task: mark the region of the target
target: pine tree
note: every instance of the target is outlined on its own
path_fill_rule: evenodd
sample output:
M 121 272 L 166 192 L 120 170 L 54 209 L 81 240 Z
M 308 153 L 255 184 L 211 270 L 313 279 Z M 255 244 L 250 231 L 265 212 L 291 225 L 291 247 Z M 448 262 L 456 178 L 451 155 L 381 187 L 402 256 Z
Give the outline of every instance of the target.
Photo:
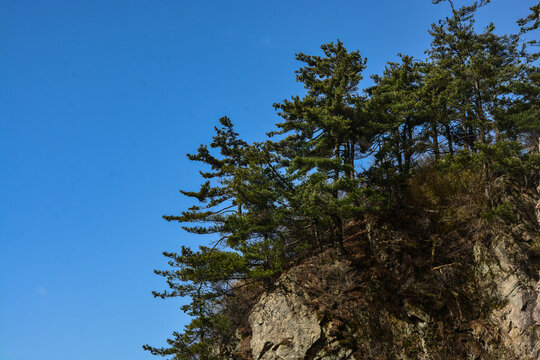
M 434 0 L 433 3 L 448 2 L 452 11 L 451 16 L 431 26 L 432 43 L 425 63 L 403 55 L 400 62 L 389 63 L 382 75 L 374 77 L 375 83 L 363 96 L 357 92 L 366 62 L 357 51 L 349 53 L 340 41 L 322 45 L 323 56 L 296 55 L 304 65 L 297 72 L 297 80 L 304 84 L 307 93 L 274 105 L 283 120 L 272 134 L 279 140 L 249 144 L 242 140 L 228 117 L 221 118 L 211 143 L 200 146 L 195 154 L 189 154 L 188 158 L 210 168 L 200 172 L 202 183 L 197 191 L 180 191 L 198 203 L 178 215 L 163 216 L 166 220 L 179 222 L 188 233 L 213 236 L 213 243 L 195 250 L 182 246 L 180 253 L 163 253 L 169 260 L 170 269 L 155 272 L 166 279 L 169 290 L 153 293 L 158 298 L 188 297 L 192 300 L 181 308 L 193 319 L 181 332 L 174 332 L 166 347 L 160 348 L 144 345 L 153 355 L 170 356 L 177 360 L 233 359 L 236 323 L 229 306 L 239 287 L 270 283 L 300 257 L 322 251 L 326 245 L 338 246 L 344 253 L 344 226 L 347 221 L 359 218 L 371 207 L 382 203 L 389 194 L 399 200 L 420 159 L 433 156 L 441 169 L 463 166 L 484 171 L 485 190 L 488 199 L 492 179 L 501 175 L 537 181 L 540 170 L 540 84 L 538 61 L 540 54 L 531 50 L 538 42 L 524 40 L 539 26 L 538 15 L 539 6 L 531 7 L 532 13 L 519 21 L 521 33 L 513 35 L 496 35 L 492 23 L 479 34 L 474 27 L 474 17 L 476 10 L 490 1 L 484 0 L 455 10 L 451 0 Z M 359 159 L 368 159 L 360 164 L 369 168 L 359 171 Z
M 455 117 L 451 122 L 457 131 L 452 140 L 459 145 L 479 163 L 483 172 L 485 195 L 489 206 L 493 206 L 490 184 L 501 164 L 506 162 L 503 155 L 514 158 L 519 157 L 521 143 L 508 143 L 525 132 L 531 133 L 539 122 L 523 111 L 526 107 L 534 112 L 534 100 L 530 97 L 535 91 L 531 75 L 535 71 L 519 46 L 520 34 L 500 35 L 495 34 L 495 26 L 491 23 L 480 33 L 474 29 L 474 17 L 477 10 L 490 2 L 485 0 L 456 9 L 451 0 L 447 0 L 452 10 L 452 16 L 432 25 L 430 33 L 433 39 L 431 47 L 427 52 L 435 72 L 449 74 L 445 100 Z
M 201 234 L 220 234 L 215 245 L 222 245 L 241 252 L 246 256 L 253 254 L 250 265 L 259 265 L 265 268 L 274 266 L 281 267 L 278 263 L 271 264 L 262 260 L 264 247 L 273 248 L 269 243 L 278 243 L 278 237 L 282 237 L 276 229 L 282 221 L 283 211 L 288 205 L 287 197 L 293 186 L 292 182 L 280 168 L 276 156 L 269 145 L 260 143 L 249 144 L 239 138 L 229 118 L 225 117 L 220 119 L 221 127 L 215 127 L 216 134 L 209 146 L 202 145 L 195 154 L 188 154 L 189 160 L 201 162 L 211 167 L 210 171 L 199 172 L 205 180 L 198 191 L 180 191 L 184 195 L 195 199 L 200 203 L 186 210 L 179 216 L 163 216 L 168 221 L 175 221 L 186 224 L 181 227 L 190 233 Z M 211 149 L 219 149 L 219 156 L 213 155 Z
M 348 52 L 340 41 L 320 46 L 325 56 L 313 56 L 300 53 L 295 57 L 306 65 L 296 71 L 298 81 L 303 83 L 307 93 L 304 97 L 295 96 L 274 106 L 285 121 L 277 124 L 279 130 L 270 135 L 288 135 L 276 144 L 291 172 L 299 174 L 305 177 L 302 183 L 299 202 L 304 208 L 304 214 L 310 214 L 317 229 L 331 225 L 333 232 L 332 236 L 343 252 L 343 223 L 346 218 L 355 215 L 363 210 L 358 203 L 359 191 L 359 181 L 356 170 L 355 162 L 362 152 L 366 151 L 369 143 L 362 104 L 364 100 L 357 92 L 358 84 L 362 78 L 361 74 L 367 61 L 361 57 L 358 51 Z
M 181 309 L 194 318 L 182 333 L 173 333 L 174 338 L 168 340 L 169 347 L 157 348 L 145 345 L 145 349 L 156 355 L 174 355 L 176 359 L 211 359 L 224 354 L 229 347 L 218 347 L 233 340 L 230 321 L 218 311 L 224 300 L 231 296 L 234 286 L 240 282 L 262 281 L 282 271 L 288 255 L 287 239 L 291 238 L 288 233 L 293 227 L 283 227 L 291 224 L 289 204 L 287 198 L 293 191 L 293 183 L 279 166 L 270 143 L 249 144 L 239 138 L 229 118 L 220 118 L 220 127 L 215 128 L 216 134 L 209 146 L 201 145 L 196 154 L 188 154 L 188 159 L 210 165 L 210 171 L 200 171 L 204 181 L 198 191 L 180 191 L 183 195 L 196 199 L 199 204 L 188 209 L 178 216 L 163 216 L 168 221 L 175 221 L 185 224 L 181 227 L 189 233 L 220 236 L 211 247 L 201 246 L 197 252 L 182 246 L 181 254 L 164 252 L 172 269 L 165 271 L 157 270 L 156 274 L 165 277 L 170 290 L 161 292 L 154 292 L 154 296 L 162 298 L 177 297 L 189 297 L 192 301 Z M 214 149 L 218 149 L 218 154 L 214 154 Z
M 503 113 L 508 105 L 509 86 L 517 80 L 521 71 L 519 47 L 519 37 L 515 35 L 495 35 L 495 25 L 489 24 L 482 33 L 477 33 L 474 27 L 474 17 L 477 10 L 489 1 L 476 2 L 471 5 L 455 9 L 452 1 L 448 1 L 452 8 L 452 16 L 432 26 L 430 32 L 433 38 L 431 46 L 427 53 L 432 64 L 432 71 L 447 75 L 446 92 L 446 106 L 450 107 L 455 117 L 453 123 L 458 132 L 455 142 L 471 152 L 477 151 L 479 144 L 489 144 L 503 139 L 501 132 L 505 130 L 498 120 L 498 116 Z
M 375 163 L 370 172 L 379 180 L 372 179 L 379 183 L 386 183 L 390 185 L 401 182 L 405 178 L 409 176 L 419 152 L 424 150 L 420 137 L 420 128 L 423 124 L 426 116 L 425 111 L 422 107 L 421 95 L 420 91 L 423 79 L 421 71 L 423 64 L 408 56 L 400 55 L 401 59 L 400 63 L 389 62 L 382 76 L 373 76 L 376 85 L 369 89 L 370 97 L 370 106 L 376 137 L 375 147 L 376 145 Z M 429 130 L 435 131 L 438 127 L 432 126 Z
M 282 146 L 292 151 L 292 166 L 306 172 L 316 168 L 332 171 L 335 180 L 344 173 L 346 177 L 355 178 L 355 169 L 356 151 L 365 149 L 365 143 L 362 114 L 359 104 L 364 100 L 357 94 L 357 86 L 362 78 L 361 73 L 365 67 L 366 60 L 361 57 L 358 51 L 349 53 L 339 40 L 336 44 L 331 43 L 320 46 L 325 56 L 312 56 L 299 53 L 296 58 L 307 65 L 296 71 L 298 81 L 303 83 L 307 93 L 303 98 L 297 96 L 274 105 L 285 121 L 276 125 L 281 129 L 273 134 L 290 134 L 287 138 L 281 142 Z M 282 152 L 287 156 L 288 152 Z
M 457 132 L 455 126 L 455 120 L 457 117 L 456 109 L 452 105 L 451 97 L 453 90 L 450 85 L 452 76 L 450 71 L 434 64 L 427 62 L 423 64 L 421 71 L 423 80 L 419 97 L 421 104 L 419 104 L 425 115 L 424 135 L 430 145 L 435 161 L 439 161 L 444 155 L 454 156 L 456 149 L 455 140 L 457 136 Z
M 516 95 L 509 102 L 507 117 L 502 117 L 499 121 L 511 139 L 517 139 L 521 136 L 524 136 L 530 150 L 540 153 L 540 67 L 538 63 L 540 58 L 540 52 L 538 49 L 540 42 L 534 38 L 528 41 L 527 36 L 534 32 L 536 36 L 540 23 L 540 3 L 530 8 L 531 12 L 527 17 L 518 20 L 521 30 L 519 34 L 520 39 L 523 43 L 522 52 L 521 51 L 522 59 L 521 70 L 518 77 L 509 87 L 510 92 Z
M 189 297 L 191 301 L 180 308 L 193 319 L 185 328 L 183 333 L 173 332 L 173 338 L 167 340 L 169 347 L 158 348 L 147 345 L 142 347 L 154 355 L 174 355 L 174 359 L 180 360 L 209 359 L 225 355 L 227 350 L 223 345 L 231 341 L 234 334 L 230 321 L 219 312 L 219 306 L 227 292 L 230 292 L 232 284 L 230 280 L 241 279 L 248 270 L 244 259 L 239 253 L 221 251 L 214 248 L 202 247 L 196 253 L 186 247 L 182 247 L 181 253 L 163 253 L 170 259 L 169 264 L 172 269 L 165 271 L 155 271 L 155 273 L 166 278 L 169 287 L 172 291 L 153 292 L 154 296 L 162 298 L 177 297 Z

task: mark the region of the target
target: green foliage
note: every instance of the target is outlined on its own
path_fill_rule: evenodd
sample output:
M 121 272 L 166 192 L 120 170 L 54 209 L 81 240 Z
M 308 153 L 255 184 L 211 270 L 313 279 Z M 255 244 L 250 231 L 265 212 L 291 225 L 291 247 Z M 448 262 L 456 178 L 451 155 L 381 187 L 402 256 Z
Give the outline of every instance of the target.
M 188 297 L 192 300 L 181 309 L 193 318 L 181 333 L 175 332 L 167 347 L 157 348 L 145 345 L 144 349 L 155 355 L 172 356 L 175 360 L 231 358 L 236 339 L 235 330 L 241 325 L 234 310 L 247 301 L 246 289 L 261 289 L 300 258 L 318 253 L 333 246 L 344 256 L 347 225 L 368 216 L 389 217 L 400 206 L 427 214 L 427 224 L 446 237 L 454 233 L 456 224 L 465 224 L 473 219 L 513 221 L 513 206 L 494 195 L 494 184 L 502 177 L 518 178 L 526 187 L 540 179 L 540 78 L 538 70 L 538 52 L 529 51 L 536 42 L 523 39 L 538 27 L 538 6 L 532 8 L 532 14 L 518 21 L 521 28 L 519 34 L 497 35 L 492 23 L 479 33 L 474 26 L 475 11 L 490 1 L 482 1 L 457 9 L 447 0 L 451 7 L 451 16 L 431 26 L 432 42 L 424 62 L 402 54 L 399 62 L 389 62 L 381 75 L 374 76 L 374 85 L 362 93 L 358 88 L 367 60 L 357 51 L 349 52 L 340 41 L 322 45 L 322 56 L 299 53 L 295 57 L 303 64 L 296 72 L 296 79 L 304 85 L 305 95 L 292 97 L 274 105 L 282 121 L 264 142 L 249 143 L 241 139 L 229 117 L 221 118 L 210 143 L 199 147 L 188 159 L 202 164 L 200 188 L 194 191 L 180 191 L 197 203 L 179 214 L 163 216 L 165 220 L 178 222 L 189 233 L 212 236 L 214 242 L 195 251 L 183 246 L 180 253 L 164 253 L 172 269 L 155 272 L 166 279 L 169 290 L 153 293 L 160 298 Z M 433 239 L 432 261 L 437 245 Z
M 288 167 L 288 171 L 299 178 L 297 202 L 300 206 L 301 213 L 313 226 L 317 245 L 320 249 L 326 241 L 336 242 L 343 251 L 343 225 L 345 220 L 356 217 L 366 210 L 360 200 L 366 196 L 361 184 L 363 179 L 358 176 L 356 165 L 358 158 L 368 150 L 370 142 L 370 132 L 364 107 L 365 99 L 358 94 L 358 84 L 362 78 L 361 73 L 365 69 L 366 60 L 361 57 L 358 51 L 348 52 L 340 41 L 320 46 L 325 56 L 311 56 L 300 53 L 295 57 L 306 65 L 296 71 L 298 81 L 303 83 L 307 94 L 301 98 L 297 96 L 274 105 L 280 115 L 285 121 L 276 125 L 280 130 L 269 135 L 288 135 L 274 145 Z
M 500 204 L 493 208 L 482 212 L 481 216 L 489 222 L 493 222 L 495 219 L 499 219 L 507 223 L 513 223 L 516 219 L 515 209 L 513 205 L 509 203 Z
M 354 167 L 357 152 L 365 150 L 367 140 L 362 107 L 363 98 L 357 94 L 357 86 L 362 78 L 361 73 L 365 67 L 366 60 L 361 57 L 358 51 L 349 53 L 339 40 L 336 44 L 331 43 L 320 46 L 325 56 L 311 56 L 299 53 L 296 58 L 307 65 L 296 71 L 298 81 L 303 83 L 307 93 L 303 98 L 297 96 L 274 105 L 280 115 L 285 121 L 276 125 L 280 130 L 270 134 L 289 134 L 286 138 L 279 142 L 280 153 L 285 158 L 291 160 L 291 170 L 299 170 L 306 173 L 313 169 L 326 173 L 328 177 L 340 177 L 342 173 L 351 178 L 355 178 Z
M 420 136 L 420 129 L 426 117 L 423 108 L 419 107 L 420 91 L 422 84 L 422 76 L 421 71 L 423 64 L 408 56 L 400 55 L 401 63 L 389 62 L 382 76 L 373 76 L 376 85 L 369 90 L 370 96 L 369 106 L 372 117 L 371 125 L 374 133 L 374 141 L 376 145 L 375 163 L 370 172 L 373 180 L 391 187 L 400 182 L 409 175 L 415 164 L 415 159 L 418 153 L 424 149 Z
M 479 147 L 478 162 L 488 165 L 495 175 L 512 175 L 516 177 L 540 171 L 540 159 L 539 154 L 531 153 L 523 153 L 523 144 L 516 141 L 502 141 L 491 145 L 483 144 Z
M 189 297 L 193 300 L 180 308 L 187 314 L 193 317 L 193 321 L 186 326 L 183 333 L 173 333 L 174 338 L 167 340 L 169 348 L 155 348 L 145 344 L 144 349 L 155 355 L 174 355 L 174 359 L 212 359 L 214 354 L 221 344 L 227 343 L 234 333 L 229 320 L 217 311 L 219 305 L 224 294 L 230 291 L 230 280 L 242 277 L 246 272 L 247 265 L 242 257 L 238 253 L 221 251 L 201 246 L 200 251 L 194 252 L 190 248 L 182 247 L 181 254 L 171 253 L 163 253 L 166 257 L 170 258 L 169 265 L 175 270 L 155 271 L 159 275 L 165 277 L 171 291 L 153 292 L 154 296 L 163 298 L 172 297 Z

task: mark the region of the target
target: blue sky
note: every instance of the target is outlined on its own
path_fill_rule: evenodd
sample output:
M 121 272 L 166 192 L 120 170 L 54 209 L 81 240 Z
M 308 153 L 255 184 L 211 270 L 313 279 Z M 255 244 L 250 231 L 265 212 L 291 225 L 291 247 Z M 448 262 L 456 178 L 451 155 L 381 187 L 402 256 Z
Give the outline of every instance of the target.
M 429 0 L 333 1 L 217 1 L 143 0 L 117 1 L 2 0 L 0 8 L 0 360 L 45 360 L 148 359 L 152 357 L 141 350 L 142 344 L 162 345 L 172 331 L 181 329 L 188 320 L 178 309 L 182 301 L 152 299 L 151 291 L 164 289 L 165 283 L 152 272 L 167 265 L 160 252 L 177 250 L 181 244 L 195 246 L 202 240 L 182 232 L 177 224 L 164 222 L 160 215 L 177 213 L 190 205 L 177 190 L 197 188 L 197 166 L 186 159 L 185 154 L 208 142 L 219 117 L 229 115 L 243 136 L 250 140 L 262 139 L 278 120 L 271 104 L 302 91 L 295 81 L 295 52 L 318 54 L 320 44 L 341 39 L 349 50 L 358 49 L 368 60 L 366 75 L 381 72 L 387 60 L 395 60 L 399 51 L 421 58 L 429 42 L 428 25 L 448 13 L 446 5 L 433 6 Z M 515 20 L 527 13 L 534 0 L 493 0 L 493 4 L 479 12 L 479 24 L 494 21 L 500 32 L 516 31 Z

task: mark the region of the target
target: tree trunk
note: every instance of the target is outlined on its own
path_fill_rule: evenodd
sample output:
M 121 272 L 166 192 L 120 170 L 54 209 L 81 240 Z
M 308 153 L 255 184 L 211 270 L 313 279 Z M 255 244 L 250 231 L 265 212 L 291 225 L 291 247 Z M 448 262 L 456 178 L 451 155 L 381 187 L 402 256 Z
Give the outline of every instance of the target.
M 403 164 L 401 150 L 401 144 L 400 137 L 399 128 L 396 129 L 395 138 L 396 143 L 395 150 L 395 154 L 398 164 L 398 169 L 400 173 L 403 173 Z
M 340 158 L 339 144 L 340 143 L 336 141 L 335 148 L 334 147 L 335 156 L 336 158 Z M 334 174 L 334 182 L 337 182 L 339 178 L 340 172 L 339 168 L 336 168 Z M 335 194 L 335 198 L 337 198 L 337 194 Z
M 446 136 L 448 143 L 448 148 L 450 156 L 452 156 L 454 155 L 453 146 L 453 139 L 450 126 L 451 125 L 447 124 L 445 126 Z
M 351 142 L 350 159 L 351 171 L 350 175 L 350 179 L 353 180 L 355 179 L 355 166 L 354 168 L 355 162 L 355 142 L 353 141 Z
M 438 133 L 436 125 L 436 123 L 433 123 L 432 126 L 433 147 L 436 162 L 438 162 L 440 159 L 439 145 L 438 138 Z

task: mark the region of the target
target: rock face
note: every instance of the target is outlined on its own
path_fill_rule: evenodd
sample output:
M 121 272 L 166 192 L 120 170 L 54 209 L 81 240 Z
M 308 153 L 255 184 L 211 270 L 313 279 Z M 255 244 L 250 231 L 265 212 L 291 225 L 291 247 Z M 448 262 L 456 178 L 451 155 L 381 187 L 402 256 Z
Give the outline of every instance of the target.
M 478 265 L 478 276 L 480 281 L 493 284 L 496 297 L 503 300 L 501 309 L 495 309 L 488 318 L 500 328 L 501 341 L 516 354 L 519 359 L 540 359 L 540 272 L 537 267 L 526 263 L 528 259 L 524 257 L 522 251 L 512 236 L 505 236 L 494 240 L 491 250 L 481 246 L 475 247 L 475 255 Z M 528 269 L 533 273 L 527 273 Z
M 252 330 L 251 347 L 253 358 L 258 360 L 297 359 L 326 360 L 354 359 L 352 350 L 335 340 L 335 323 L 319 318 L 318 314 L 309 305 L 311 300 L 305 289 L 299 286 L 300 281 L 299 277 L 306 273 L 304 268 L 299 271 L 295 269 L 281 277 L 273 290 L 263 296 L 253 309 L 249 317 L 249 322 Z M 343 264 L 334 264 L 332 268 L 341 268 Z
M 472 282 L 487 292 L 485 299 L 495 299 L 489 311 L 481 317 L 475 315 L 459 324 L 450 323 L 452 340 L 441 329 L 445 326 L 440 314 L 468 311 L 466 309 L 435 307 L 429 309 L 414 299 L 400 299 L 399 290 L 394 294 L 381 295 L 380 299 L 370 300 L 383 304 L 375 308 L 372 302 L 362 307 L 361 293 L 371 291 L 369 287 L 358 290 L 358 278 L 350 277 L 358 271 L 350 262 L 335 259 L 333 264 L 321 266 L 327 259 L 318 264 L 304 265 L 293 268 L 281 276 L 272 289 L 266 292 L 252 309 L 249 318 L 251 333 L 249 344 L 251 354 L 248 358 L 258 360 L 282 360 L 413 359 L 439 359 L 460 358 L 502 360 L 540 360 L 540 264 L 531 263 L 520 242 L 538 241 L 516 226 L 514 234 L 493 239 L 489 247 L 480 243 L 474 246 L 474 277 Z M 444 354 L 463 343 L 465 357 Z M 396 285 L 396 290 L 409 287 L 411 280 Z M 335 314 L 344 314 L 345 309 L 352 311 L 354 316 L 346 315 L 336 318 Z M 355 308 L 349 299 L 357 299 L 360 307 Z M 387 307 L 389 295 L 394 302 Z
M 255 359 L 267 360 L 274 359 L 303 359 L 313 346 L 321 337 L 321 329 L 316 314 L 305 305 L 302 298 L 297 294 L 302 293 L 286 278 L 278 283 L 275 290 L 263 296 L 259 302 L 254 308 L 249 318 L 252 331 L 251 348 Z
M 234 360 L 400 360 L 404 359 L 425 360 L 467 359 L 482 360 L 540 360 L 540 218 L 538 196 L 517 193 L 513 202 L 520 211 L 516 219 L 489 223 L 478 216 L 470 218 L 476 221 L 459 234 L 451 228 L 441 235 L 431 233 L 422 237 L 416 229 L 408 232 L 386 224 L 366 223 L 349 229 L 352 234 L 345 243 L 346 256 L 330 248 L 289 269 L 258 300 L 249 313 L 248 321 L 249 331 L 239 337 Z M 438 263 L 433 260 L 435 251 L 439 257 Z

